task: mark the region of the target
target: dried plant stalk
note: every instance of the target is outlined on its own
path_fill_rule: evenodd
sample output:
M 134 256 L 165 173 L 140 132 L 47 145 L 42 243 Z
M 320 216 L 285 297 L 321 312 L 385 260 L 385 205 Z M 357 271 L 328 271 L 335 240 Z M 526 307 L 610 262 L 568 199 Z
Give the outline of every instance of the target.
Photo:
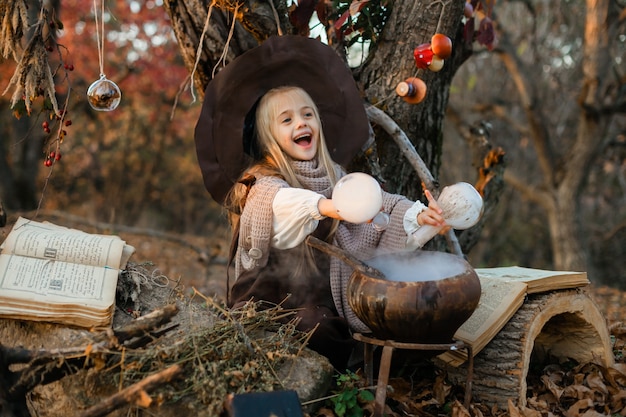
M 2 94 L 4 95 L 10 88 L 14 87 L 14 90 L 11 101 L 11 107 L 14 107 L 20 100 L 24 100 L 26 109 L 29 115 L 31 112 L 33 100 L 40 96 L 47 97 L 50 101 L 56 115 L 60 115 L 55 93 L 55 85 L 53 75 L 49 63 L 43 32 L 43 28 L 47 21 L 47 11 L 43 8 L 39 20 L 34 26 L 34 30 L 31 38 L 19 61 L 16 69 L 8 85 Z M 3 21 L 2 32 L 5 30 Z
M 12 58 L 17 62 L 21 53 L 21 43 L 27 27 L 28 27 L 26 2 L 22 0 L 4 0 L 0 2 L 0 55 L 6 59 Z
M 107 375 L 121 387 L 127 387 L 160 370 L 173 365 L 181 366 L 185 378 L 174 382 L 160 390 L 166 401 L 176 401 L 190 395 L 199 400 L 206 408 L 210 415 L 219 415 L 223 410 L 223 401 L 228 394 L 252 391 L 270 391 L 283 388 L 275 370 L 287 360 L 296 358 L 307 342 L 308 334 L 296 331 L 295 311 L 272 305 L 268 306 L 252 302 L 237 310 L 228 310 L 210 298 L 204 298 L 207 320 L 206 326 L 180 334 L 166 342 L 162 341 L 140 349 L 127 349 L 123 356 L 113 355 L 108 358 Z

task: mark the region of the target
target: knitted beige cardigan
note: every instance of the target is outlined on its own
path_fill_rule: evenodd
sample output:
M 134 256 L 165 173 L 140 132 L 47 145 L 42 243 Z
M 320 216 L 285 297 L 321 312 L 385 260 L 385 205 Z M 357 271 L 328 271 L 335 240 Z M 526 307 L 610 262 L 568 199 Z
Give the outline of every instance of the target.
M 268 176 L 259 176 L 250 190 L 240 220 L 239 240 L 235 260 L 235 276 L 239 277 L 241 271 L 266 266 L 269 257 L 272 226 L 272 201 L 280 188 L 289 187 L 288 183 L 281 178 Z M 365 260 L 376 254 L 395 252 L 406 250 L 407 235 L 403 225 L 404 214 L 414 203 L 403 196 L 383 192 L 383 210 L 390 215 L 390 223 L 384 231 L 378 231 L 370 224 L 354 224 L 342 221 L 339 225 L 333 240 L 333 244 L 347 251 L 358 259 Z M 369 332 L 367 326 L 357 317 L 348 304 L 346 295 L 348 282 L 354 270 L 338 258 L 331 256 L 330 273 L 330 281 L 333 300 L 338 313 L 346 319 L 355 332 Z M 322 169 L 313 161 L 298 161 L 293 164 L 299 179 L 304 186 L 329 198 L 332 193 L 329 180 Z

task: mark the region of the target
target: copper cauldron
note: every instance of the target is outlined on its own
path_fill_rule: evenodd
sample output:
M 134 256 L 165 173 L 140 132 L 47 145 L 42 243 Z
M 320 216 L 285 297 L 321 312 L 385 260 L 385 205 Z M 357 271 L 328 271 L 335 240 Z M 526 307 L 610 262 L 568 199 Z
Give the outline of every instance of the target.
M 378 338 L 401 342 L 435 344 L 452 342 L 454 333 L 472 314 L 478 305 L 481 293 L 480 280 L 471 265 L 459 256 L 442 252 L 424 251 L 394 253 L 377 256 L 363 263 L 341 249 L 313 237 L 308 237 L 309 245 L 340 258 L 354 268 L 347 287 L 347 301 L 355 313 L 371 330 L 373 335 Z

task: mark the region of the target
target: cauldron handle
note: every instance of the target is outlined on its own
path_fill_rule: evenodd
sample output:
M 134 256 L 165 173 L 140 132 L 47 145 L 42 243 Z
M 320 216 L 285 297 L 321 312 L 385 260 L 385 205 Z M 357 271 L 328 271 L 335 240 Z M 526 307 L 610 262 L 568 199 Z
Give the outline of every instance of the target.
M 363 274 L 373 278 L 386 279 L 385 275 L 377 269 L 372 267 L 361 261 L 343 249 L 326 242 L 313 236 L 309 235 L 305 240 L 307 244 L 329 255 L 337 257 L 356 270 Z

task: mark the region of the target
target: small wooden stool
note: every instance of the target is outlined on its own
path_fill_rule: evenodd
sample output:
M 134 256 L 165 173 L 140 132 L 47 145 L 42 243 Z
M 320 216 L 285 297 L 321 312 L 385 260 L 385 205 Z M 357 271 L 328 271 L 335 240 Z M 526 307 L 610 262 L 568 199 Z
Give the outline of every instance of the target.
M 447 344 L 427 344 L 398 342 L 390 340 L 382 340 L 369 336 L 365 336 L 359 333 L 355 333 L 352 337 L 356 340 L 364 343 L 364 359 L 365 367 L 364 371 L 369 385 L 373 385 L 373 347 L 374 345 L 383 347 L 375 397 L 375 404 L 373 417 L 382 417 L 383 415 L 392 357 L 394 349 L 418 350 L 433 351 L 443 351 L 463 349 L 467 350 L 468 362 L 468 371 L 467 375 L 464 402 L 465 407 L 468 408 L 471 398 L 471 393 L 473 373 L 473 356 L 471 347 L 461 341 Z

